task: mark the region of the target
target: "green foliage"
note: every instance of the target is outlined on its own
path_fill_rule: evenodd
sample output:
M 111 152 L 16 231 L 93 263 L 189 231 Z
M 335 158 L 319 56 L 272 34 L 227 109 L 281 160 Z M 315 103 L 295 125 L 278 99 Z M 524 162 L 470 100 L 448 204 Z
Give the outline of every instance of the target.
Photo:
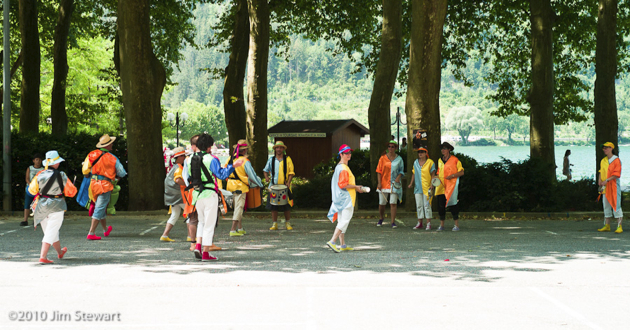
M 449 113 L 446 120 L 447 126 L 458 131 L 463 143 L 464 144 L 468 144 L 468 138 L 474 129 L 478 129 L 483 125 L 482 114 L 480 110 L 473 106 L 465 106 L 461 107 L 452 108 Z
M 498 144 L 494 140 L 486 138 L 484 138 L 477 140 L 468 142 L 468 144 L 466 145 L 473 146 L 495 146 Z
M 59 169 L 65 172 L 70 180 L 74 181 L 76 176 L 75 185 L 78 189 L 83 179 L 82 164 L 89 152 L 95 149 L 101 135 L 92 135 L 84 133 L 70 134 L 64 137 L 57 137 L 46 133 L 32 134 L 21 134 L 12 132 L 11 169 L 12 175 L 11 179 L 12 185 L 12 210 L 17 211 L 23 209 L 26 182 L 25 177 L 26 170 L 32 163 L 32 156 L 36 153 L 44 154 L 50 150 L 57 150 L 59 155 L 66 160 L 60 165 Z M 117 156 L 125 168 L 127 168 L 127 153 L 126 149 L 127 141 L 119 136 L 114 143 L 112 153 Z M 127 178 L 122 178 L 118 183 L 121 187 L 120 196 L 116 206 L 116 210 L 126 210 L 128 203 L 128 183 Z M 66 198 L 67 205 L 69 210 L 86 210 L 72 198 Z
M 597 186 L 593 180 L 586 179 L 575 182 L 563 181 L 554 182 L 547 174 L 549 165 L 535 159 L 529 159 L 516 163 L 506 159 L 499 162 L 480 165 L 471 157 L 461 154 L 456 154 L 465 169 L 465 174 L 460 180 L 459 197 L 459 204 L 462 210 L 471 211 L 539 212 L 548 211 L 563 211 L 576 210 L 587 211 L 600 209 L 601 205 L 594 201 L 597 197 Z
M 227 140 L 227 129 L 225 123 L 224 113 L 215 106 L 211 105 L 206 105 L 190 99 L 188 99 L 177 109 L 166 110 L 170 113 L 174 114 L 179 111 L 180 119 L 180 146 L 187 140 L 189 140 L 192 136 L 201 132 L 207 132 L 214 138 L 217 143 L 221 142 L 225 143 Z M 168 140 L 174 141 L 176 139 L 175 130 L 165 116 L 163 120 L 163 137 Z M 189 117 L 182 126 L 181 117 L 184 113 Z

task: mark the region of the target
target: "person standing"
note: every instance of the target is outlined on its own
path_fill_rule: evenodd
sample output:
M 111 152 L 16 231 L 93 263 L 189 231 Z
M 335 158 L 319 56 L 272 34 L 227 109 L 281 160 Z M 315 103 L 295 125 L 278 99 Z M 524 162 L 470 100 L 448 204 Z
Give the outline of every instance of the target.
M 167 222 L 165 229 L 160 239 L 161 241 L 170 242 L 175 241 L 169 237 L 170 232 L 177 221 L 185 206 L 183 198 L 183 190 L 180 185 L 176 181 L 175 177 L 182 177 L 183 165 L 185 158 L 185 149 L 182 147 L 178 147 L 173 150 L 173 154 L 171 158 L 175 160 L 175 164 L 171 168 L 164 181 L 165 190 L 164 197 L 165 205 L 169 206 L 169 214 L 171 215 Z
M 269 195 L 267 201 L 266 208 L 272 211 L 272 227 L 268 228 L 271 230 L 278 230 L 277 220 L 279 211 L 284 212 L 287 230 L 292 230 L 293 228 L 290 223 L 290 213 L 293 202 L 291 195 L 291 182 L 294 175 L 295 175 L 293 162 L 290 157 L 286 155 L 286 146 L 282 141 L 278 141 L 273 145 L 274 154 L 275 155 L 269 158 L 263 170 L 264 171 L 265 181 L 268 182 L 269 186 L 276 185 L 286 185 L 287 187 L 290 200 L 286 205 L 271 205 Z
M 387 150 L 380 158 L 376 170 L 378 182 L 377 191 L 379 194 L 379 212 L 380 218 L 376 225 L 380 227 L 383 224 L 386 204 L 390 202 L 391 224 L 392 229 L 397 228 L 395 220 L 397 209 L 397 203 L 402 200 L 402 196 L 403 192 L 401 180 L 404 173 L 404 163 L 401 157 L 396 154 L 398 144 L 394 139 L 388 143 Z
M 86 178 L 91 177 L 90 190 L 90 198 L 95 204 L 90 228 L 87 237 L 88 240 L 99 240 L 102 238 L 94 234 L 99 222 L 104 230 L 103 235 L 106 237 L 110 235 L 113 226 L 106 226 L 106 209 L 110 201 L 111 193 L 114 188 L 114 179 L 125 177 L 127 173 L 118 158 L 111 153 L 113 143 L 117 137 L 110 137 L 107 133 L 100 137 L 99 142 L 96 146 L 98 149 L 89 153 L 83 163 L 82 172 Z
M 610 142 L 606 142 L 601 146 L 605 155 L 600 164 L 600 175 L 598 178 L 598 184 L 604 191 L 600 193 L 604 195 L 603 205 L 605 220 L 605 225 L 597 231 L 604 232 L 610 232 L 610 218 L 614 216 L 617 220 L 617 228 L 614 233 L 622 233 L 622 221 L 623 213 L 621 207 L 621 192 L 620 179 L 622 167 L 619 157 L 614 154 L 614 144 Z
M 435 164 L 429 157 L 427 148 L 420 148 L 417 150 L 419 158 L 414 161 L 412 172 L 414 175 L 414 180 L 410 180 L 409 188 L 415 185 L 414 191 L 416 203 L 418 222 L 416 226 L 412 229 L 421 229 L 423 225 L 423 218 L 426 218 L 426 231 L 431 229 L 430 223 L 432 216 L 431 202 L 434 191 L 431 182 L 432 178 L 435 177 L 436 169 Z
M 570 164 L 569 157 L 571 154 L 571 150 L 567 149 L 564 156 L 563 163 L 563 176 L 564 174 L 567 178 L 567 180 L 571 180 L 572 178 L 572 172 L 570 168 L 570 166 L 573 166 L 573 164 Z
M 438 171 L 437 173 L 441 183 L 437 188 L 435 193 L 437 198 L 438 207 L 438 211 L 440 218 L 440 226 L 437 231 L 443 231 L 446 214 L 446 209 L 449 208 L 455 224 L 452 231 L 459 231 L 458 218 L 459 213 L 458 202 L 459 177 L 464 176 L 464 169 L 459 159 L 450 153 L 455 149 L 451 144 L 445 142 L 440 145 L 442 157 L 438 161 Z
M 363 187 L 356 184 L 354 175 L 348 166 L 353 151 L 348 145 L 344 144 L 339 147 L 339 153 L 340 161 L 336 167 L 331 181 L 332 203 L 327 216 L 333 223 L 337 220 L 337 225 L 332 236 L 331 240 L 327 242 L 327 246 L 337 253 L 344 251 L 351 251 L 354 249 L 347 246 L 345 240 L 345 234 L 352 216 L 356 202 L 356 192 L 363 193 Z M 335 244 L 338 238 L 340 241 L 340 245 Z
M 68 209 L 64 196 L 73 197 L 78 193 L 76 188 L 64 172 L 58 170 L 59 164 L 65 160 L 59 156 L 57 151 L 53 150 L 46 153 L 45 170 L 41 171 L 34 176 L 29 186 L 29 191 L 32 195 L 36 195 L 37 201 L 34 212 L 34 228 L 40 223 L 44 235 L 41 249 L 39 262 L 42 264 L 51 264 L 54 262 L 48 259 L 47 254 L 52 244 L 58 255 L 58 259 L 62 259 L 68 250 L 66 247 L 61 248 L 59 236 L 59 231 L 64 219 L 64 212 Z
M 193 189 L 193 198 L 192 203 L 197 209 L 199 221 L 198 228 L 198 232 L 201 231 L 201 236 L 202 242 L 197 241 L 194 252 L 196 259 L 201 255 L 201 261 L 212 261 L 219 259 L 209 254 L 210 248 L 212 246 L 215 227 L 217 223 L 218 213 L 218 190 L 216 178 L 224 181 L 235 170 L 233 169 L 242 166 L 243 160 L 236 160 L 233 165 L 227 165 L 225 168 L 221 167 L 220 161 L 210 153 L 214 144 L 214 139 L 209 135 L 204 133 L 199 136 L 197 140 L 197 147 L 200 151 L 190 158 L 190 163 L 188 167 L 189 183 L 188 187 Z
M 24 214 L 24 221 L 20 222 L 20 226 L 28 226 L 28 218 L 31 213 L 31 209 L 30 206 L 36 196 L 30 194 L 29 189 L 29 185 L 32 181 L 35 176 L 39 171 L 43 170 L 42 165 L 43 156 L 37 152 L 33 157 L 33 165 L 29 166 L 26 172 L 26 187 L 25 191 Z
M 245 139 L 241 139 L 234 145 L 234 149 L 237 154 L 236 159 L 234 155 L 228 160 L 227 165 L 232 164 L 236 160 L 243 160 L 243 166 L 236 168 L 234 172 L 228 177 L 226 189 L 233 193 L 234 210 L 232 226 L 230 232 L 230 236 L 242 236 L 247 233 L 242 226 L 242 220 L 246 197 L 250 187 L 264 187 L 260 179 L 256 174 L 248 158 L 248 146 Z

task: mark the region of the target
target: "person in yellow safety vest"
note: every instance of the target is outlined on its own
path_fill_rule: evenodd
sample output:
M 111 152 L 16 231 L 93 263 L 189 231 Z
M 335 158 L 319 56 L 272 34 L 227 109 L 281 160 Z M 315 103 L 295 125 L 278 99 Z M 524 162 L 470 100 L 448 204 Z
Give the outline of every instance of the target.
M 246 140 L 242 139 L 233 147 L 237 156 L 232 155 L 226 164 L 233 164 L 234 161 L 243 160 L 243 166 L 236 168 L 234 172 L 228 177 L 226 189 L 233 193 L 234 205 L 233 221 L 230 233 L 230 237 L 241 236 L 247 233 L 242 226 L 242 219 L 247 193 L 251 187 L 263 187 L 262 181 L 256 174 L 248 158 L 248 146 Z
M 621 207 L 621 191 L 620 180 L 622 166 L 619 157 L 613 154 L 614 144 L 610 142 L 606 142 L 601 146 L 606 156 L 602 160 L 600 164 L 600 175 L 598 178 L 598 185 L 603 188 L 601 194 L 604 195 L 603 202 L 605 221 L 605 226 L 597 230 L 601 232 L 606 232 L 610 231 L 610 218 L 613 216 L 618 219 L 617 228 L 614 233 L 622 233 L 622 221 L 623 213 Z
M 459 231 L 458 218 L 459 213 L 458 202 L 458 190 L 460 181 L 459 178 L 464 175 L 464 169 L 459 159 L 450 153 L 455 149 L 451 144 L 445 142 L 441 144 L 442 157 L 438 161 L 438 171 L 437 173 L 441 183 L 437 188 L 435 193 L 437 198 L 438 207 L 438 211 L 440 218 L 440 226 L 437 231 L 443 231 L 446 214 L 446 208 L 449 208 L 454 220 L 454 224 L 453 231 Z

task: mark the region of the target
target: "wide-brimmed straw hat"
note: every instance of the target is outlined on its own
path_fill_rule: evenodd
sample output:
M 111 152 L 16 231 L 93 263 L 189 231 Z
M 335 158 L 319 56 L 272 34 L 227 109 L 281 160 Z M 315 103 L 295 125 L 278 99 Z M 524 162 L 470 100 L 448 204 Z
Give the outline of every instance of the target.
M 233 145 L 233 149 L 237 150 L 236 149 L 238 145 L 239 146 L 239 150 L 243 150 L 248 149 L 248 145 L 246 140 L 244 139 L 240 139 L 239 141 L 238 139 L 237 145 Z
M 186 150 L 182 147 L 178 147 L 172 150 L 173 155 L 172 158 L 176 158 L 181 156 L 185 156 L 186 152 Z
M 56 150 L 52 150 L 47 152 L 46 153 L 46 158 L 43 162 L 44 167 L 45 166 L 50 166 L 66 161 L 62 158 L 61 158 Z
M 98 148 L 103 148 L 107 146 L 112 144 L 116 139 L 116 137 L 111 137 L 107 134 L 104 134 L 104 135 L 100 137 L 99 142 L 96 146 Z
M 277 142 L 273 145 L 272 149 L 274 149 L 274 150 L 279 147 L 285 148 L 283 149 L 286 150 L 287 148 L 287 147 L 284 143 L 283 141 L 275 141 Z

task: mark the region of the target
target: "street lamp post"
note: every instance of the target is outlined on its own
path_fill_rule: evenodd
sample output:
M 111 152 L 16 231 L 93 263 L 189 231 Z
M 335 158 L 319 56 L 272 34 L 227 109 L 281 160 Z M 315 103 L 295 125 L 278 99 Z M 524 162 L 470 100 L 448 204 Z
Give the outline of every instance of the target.
M 187 119 L 188 119 L 188 115 L 186 113 L 182 113 L 180 117 L 179 112 L 176 112 L 175 116 L 171 113 L 167 114 L 167 119 L 170 123 L 171 127 L 175 127 L 176 129 L 176 142 L 178 147 L 179 145 L 179 136 L 180 132 L 179 129 L 180 126 L 184 126 Z M 180 124 L 180 119 L 181 117 L 181 122 Z
M 400 107 L 397 107 L 397 112 L 395 121 L 390 125 L 398 124 L 397 125 L 397 143 L 399 138 L 400 139 L 399 133 L 400 125 L 401 123 L 406 126 L 407 124 L 408 123 L 403 123 L 402 120 L 400 111 Z M 400 150 L 400 143 L 398 143 L 398 146 Z

